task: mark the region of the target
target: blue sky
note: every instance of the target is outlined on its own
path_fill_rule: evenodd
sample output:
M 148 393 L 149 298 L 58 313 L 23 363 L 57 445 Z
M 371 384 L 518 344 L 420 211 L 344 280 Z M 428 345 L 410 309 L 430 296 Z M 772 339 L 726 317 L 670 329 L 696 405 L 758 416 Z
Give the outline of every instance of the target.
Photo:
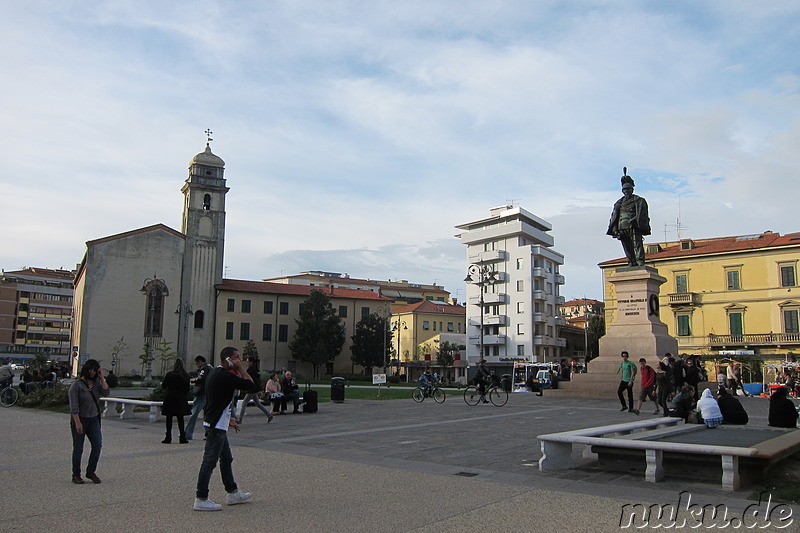
M 619 244 L 604 233 L 624 165 L 650 204 L 653 242 L 676 239 L 674 224 L 680 212 L 684 236 L 695 238 L 774 231 L 799 232 L 796 186 L 800 162 L 800 6 L 790 1 L 643 2 L 523 1 L 272 1 L 188 2 L 5 1 L 0 21 L 1 181 L 5 201 L 0 213 L 3 241 L 0 267 L 9 270 L 23 266 L 72 267 L 83 258 L 85 241 L 160 222 L 180 228 L 181 188 L 190 158 L 204 148 L 206 127 L 214 130 L 212 149 L 225 160 L 228 183 L 226 262 L 228 278 L 257 279 L 308 270 L 344 271 L 352 276 L 440 284 L 464 299 L 465 249 L 455 237 L 455 225 L 485 217 L 491 207 L 512 202 L 553 223 L 556 250 L 566 255 L 564 297 L 603 297 L 598 262 L 623 255 Z

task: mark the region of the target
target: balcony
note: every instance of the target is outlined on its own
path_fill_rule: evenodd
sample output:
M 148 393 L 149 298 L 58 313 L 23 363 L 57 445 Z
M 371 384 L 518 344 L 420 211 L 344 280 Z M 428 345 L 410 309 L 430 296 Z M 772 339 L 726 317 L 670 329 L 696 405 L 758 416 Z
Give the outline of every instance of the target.
M 674 306 L 693 306 L 700 305 L 700 294 L 691 292 L 687 292 L 685 293 L 676 293 L 668 295 L 669 301 L 669 305 Z
M 556 317 L 555 318 L 555 325 L 558 326 L 565 326 L 566 324 L 566 320 L 564 317 L 558 316 Z
M 533 316 L 533 322 L 544 322 L 546 321 L 546 317 L 545 313 L 534 313 Z
M 532 270 L 532 276 L 535 278 L 545 278 L 546 276 L 545 269 L 542 267 L 534 267 Z
M 563 296 L 556 296 L 555 300 L 555 304 L 560 306 L 565 304 L 565 297 Z
M 504 293 L 488 293 L 483 296 L 484 305 L 495 304 L 502 304 L 506 303 L 506 299 L 507 295 Z M 468 302 L 472 305 L 480 305 L 480 297 L 471 297 Z
M 556 273 L 555 279 L 555 283 L 560 285 L 564 285 L 565 283 L 565 279 L 563 275 L 557 274 Z
M 505 315 L 484 315 L 484 325 L 495 325 L 506 326 L 508 323 L 508 317 Z
M 507 337 L 506 335 L 484 335 L 483 342 L 484 346 L 495 345 L 503 345 L 506 343 Z M 480 338 L 478 335 L 472 336 L 472 334 L 469 338 L 469 343 L 472 345 L 480 345 Z
M 709 334 L 708 338 L 709 346 L 717 348 L 722 347 L 745 346 L 796 346 L 800 345 L 800 333 L 767 333 L 765 334 L 722 335 Z
M 545 290 L 535 290 L 532 292 L 532 296 L 534 300 L 544 300 L 546 299 L 546 295 L 544 291 Z
M 469 262 L 477 264 L 497 262 L 501 261 L 505 261 L 508 256 L 507 252 L 503 250 L 494 250 L 490 251 L 487 251 L 472 255 L 468 257 Z

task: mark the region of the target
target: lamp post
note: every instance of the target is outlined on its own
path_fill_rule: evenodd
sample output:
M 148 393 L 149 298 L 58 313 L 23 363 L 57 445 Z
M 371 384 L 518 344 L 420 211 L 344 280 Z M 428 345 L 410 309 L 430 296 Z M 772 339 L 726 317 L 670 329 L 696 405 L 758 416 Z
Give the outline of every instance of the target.
M 397 331 L 397 372 L 399 376 L 401 364 L 401 353 L 400 344 L 401 330 L 408 330 L 407 325 L 405 321 L 398 319 L 395 323 L 394 331 Z
M 382 326 L 383 346 L 383 366 L 384 372 L 385 374 L 389 365 L 388 354 L 386 349 L 387 325 L 387 321 L 391 313 L 389 309 L 385 306 L 381 308 L 375 313 L 382 319 L 381 328 Z
M 480 324 L 479 322 L 479 360 L 484 359 L 484 328 L 483 324 L 484 318 L 484 296 L 485 286 L 496 281 L 496 273 L 487 265 L 470 264 L 467 269 L 467 277 L 463 280 L 467 283 L 472 283 L 478 286 L 479 290 Z M 477 281 L 472 278 L 477 275 Z

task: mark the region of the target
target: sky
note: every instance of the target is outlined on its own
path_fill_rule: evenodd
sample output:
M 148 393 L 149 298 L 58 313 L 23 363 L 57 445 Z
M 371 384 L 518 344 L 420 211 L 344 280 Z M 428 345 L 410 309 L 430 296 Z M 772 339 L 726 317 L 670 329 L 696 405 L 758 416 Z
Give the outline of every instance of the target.
M 624 165 L 649 204 L 653 233 L 645 242 L 674 241 L 678 235 L 694 239 L 775 231 L 799 232 L 797 183 L 800 159 L 800 5 L 795 1 L 676 1 L 664 2 L 537 0 L 276 1 L 154 1 L 0 0 L 0 103 L 1 269 L 13 270 L 26 266 L 74 268 L 82 259 L 86 241 L 158 223 L 180 229 L 183 184 L 191 158 L 206 147 L 205 129 L 213 130 L 211 149 L 227 162 L 226 278 L 254 280 L 314 270 L 347 273 L 352 277 L 438 283 L 463 302 L 467 255 L 454 226 L 486 217 L 492 207 L 513 203 L 552 223 L 555 250 L 564 255 L 562 296 L 603 299 L 599 262 L 623 256 L 621 244 L 605 234 Z

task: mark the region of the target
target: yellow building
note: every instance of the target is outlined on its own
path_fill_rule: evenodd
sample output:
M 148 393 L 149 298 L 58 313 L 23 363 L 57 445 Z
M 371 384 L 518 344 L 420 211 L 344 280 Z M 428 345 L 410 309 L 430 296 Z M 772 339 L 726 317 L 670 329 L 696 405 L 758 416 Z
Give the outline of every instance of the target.
M 439 369 L 440 372 L 446 372 L 456 379 L 465 375 L 466 361 L 466 309 L 462 306 L 447 304 L 442 302 L 424 301 L 394 309 L 390 319 L 393 335 L 392 346 L 395 356 L 393 363 L 401 374 L 405 370 L 411 380 L 416 379 L 425 366 L 435 367 L 440 345 L 445 342 L 453 343 L 460 348 L 455 357 L 454 367 L 449 369 Z
M 800 287 L 797 276 L 800 257 L 800 233 L 784 235 L 768 231 L 760 234 L 693 240 L 689 239 L 663 244 L 646 244 L 646 265 L 657 268 L 660 275 L 667 279 L 660 292 L 660 317 L 667 326 L 670 334 L 677 338 L 680 352 L 713 355 L 734 352 L 773 355 L 800 352 L 800 329 L 797 321 L 800 310 Z M 626 266 L 626 260 L 621 258 L 598 264 L 603 269 L 607 325 L 615 320 L 617 296 L 608 278 L 617 268 Z

